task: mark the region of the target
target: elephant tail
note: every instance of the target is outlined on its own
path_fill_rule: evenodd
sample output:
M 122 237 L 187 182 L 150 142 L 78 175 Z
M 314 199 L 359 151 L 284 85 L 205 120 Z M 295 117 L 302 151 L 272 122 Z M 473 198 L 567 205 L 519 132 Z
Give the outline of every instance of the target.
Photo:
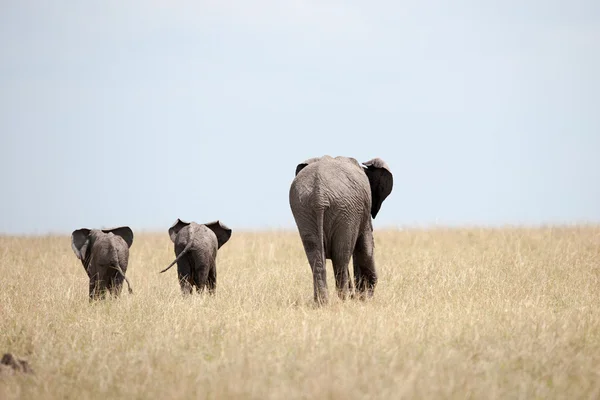
M 325 275 L 325 271 L 326 255 L 327 252 L 324 235 L 324 210 L 318 210 L 316 215 L 317 235 L 317 258 L 314 265 L 316 275 L 319 287 L 326 288 L 326 282 L 324 279 Z M 325 299 L 320 299 L 319 301 L 323 300 L 326 301 Z
M 123 277 L 127 283 L 128 289 L 129 294 L 133 294 L 133 291 L 131 287 L 130 282 L 126 276 L 124 272 L 120 266 L 118 257 L 117 250 L 116 248 L 113 248 L 114 253 L 114 257 L 116 261 L 112 267 L 113 268 L 117 270 Z
M 188 244 L 184 249 L 176 258 L 171 264 L 161 271 L 159 272 L 162 273 L 163 273 L 170 269 L 174 264 L 190 250 L 192 244 L 191 240 Z
M 130 282 L 123 271 L 119 265 L 120 264 L 116 264 L 116 267 L 113 267 L 118 270 L 118 271 L 124 278 L 127 284 L 129 294 L 133 294 L 133 291 L 131 287 Z

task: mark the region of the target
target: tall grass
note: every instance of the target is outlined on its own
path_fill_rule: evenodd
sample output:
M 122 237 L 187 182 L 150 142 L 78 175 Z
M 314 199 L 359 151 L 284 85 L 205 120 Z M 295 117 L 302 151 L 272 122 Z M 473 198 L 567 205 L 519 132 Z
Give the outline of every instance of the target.
M 157 272 L 175 258 L 167 235 L 138 234 L 131 249 L 128 274 L 135 294 L 89 304 L 87 276 L 71 250 L 69 237 L 0 237 L 0 352 L 11 352 L 28 359 L 35 375 L 0 375 L 0 398 L 63 399 L 108 398 L 148 399 L 229 398 L 277 399 L 428 398 L 600 398 L 600 226 L 579 227 L 382 231 L 375 231 L 376 254 L 379 282 L 372 301 L 340 301 L 336 299 L 331 264 L 327 266 L 331 303 L 322 309 L 312 306 L 312 275 L 296 232 L 235 233 L 218 254 L 217 296 L 197 295 L 182 299 L 174 268 L 162 275 Z

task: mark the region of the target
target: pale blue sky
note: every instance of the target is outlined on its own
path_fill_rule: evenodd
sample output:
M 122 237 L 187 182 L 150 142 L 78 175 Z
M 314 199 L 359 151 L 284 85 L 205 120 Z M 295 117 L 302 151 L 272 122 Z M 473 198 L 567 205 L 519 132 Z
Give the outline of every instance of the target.
M 353 156 L 362 162 L 380 156 L 391 166 L 396 186 L 375 221 L 375 227 L 479 224 L 483 225 L 600 222 L 600 1 L 368 1 L 201 1 L 163 0 L 44 1 L 10 0 L 0 4 L 0 233 L 69 233 L 75 228 L 126 225 L 136 230 L 166 230 L 177 217 L 202 222 L 220 219 L 234 229 L 294 228 L 287 194 L 297 163 L 323 154 Z

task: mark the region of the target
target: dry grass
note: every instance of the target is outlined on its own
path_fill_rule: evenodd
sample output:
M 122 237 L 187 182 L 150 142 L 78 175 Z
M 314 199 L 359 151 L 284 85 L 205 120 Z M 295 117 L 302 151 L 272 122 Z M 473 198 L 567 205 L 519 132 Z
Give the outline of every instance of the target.
M 567 228 L 376 231 L 376 254 L 380 280 L 373 301 L 334 301 L 320 310 L 312 306 L 312 281 L 309 267 L 296 232 L 236 233 L 219 254 L 217 297 L 181 298 L 174 269 L 160 276 L 157 272 L 174 258 L 168 235 L 137 235 L 131 251 L 129 275 L 136 294 L 91 304 L 87 300 L 87 277 L 70 248 L 69 237 L 22 238 L 0 237 L 0 352 L 9 351 L 28 359 L 36 375 L 0 376 L 0 398 L 43 399 L 128 398 L 252 398 L 259 399 L 332 398 L 599 398 L 600 392 L 600 227 L 573 227 Z M 333 290 L 332 269 L 328 263 L 329 288 Z

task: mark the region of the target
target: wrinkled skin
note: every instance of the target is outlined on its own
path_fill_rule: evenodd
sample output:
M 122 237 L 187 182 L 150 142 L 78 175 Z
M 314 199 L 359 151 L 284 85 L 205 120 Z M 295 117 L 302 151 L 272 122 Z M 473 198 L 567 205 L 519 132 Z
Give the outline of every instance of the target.
M 377 215 L 382 203 L 391 192 L 393 184 L 392 174 L 383 160 L 377 158 L 360 165 L 354 158 L 326 156 L 307 160 L 297 166 L 296 176 L 291 185 L 289 196 L 290 204 L 313 275 L 314 297 L 317 304 L 325 304 L 328 300 L 328 292 L 326 280 L 326 259 L 332 260 L 337 292 L 343 300 L 352 292 L 352 286 L 348 267 L 351 256 L 353 261 L 355 288 L 361 298 L 372 296 L 377 282 L 377 276 L 373 254 L 374 250 L 372 220 Z
M 125 275 L 128 265 L 129 249 L 133 242 L 133 231 L 128 227 L 120 227 L 116 228 L 100 230 L 80 229 L 72 232 L 72 249 L 80 260 L 89 278 L 89 292 L 90 300 L 105 297 L 107 290 L 111 295 L 120 296 L 123 280 L 127 280 L 128 287 L 129 283 Z M 130 286 L 128 291 L 132 293 Z
M 217 277 L 216 264 L 217 250 L 229 240 L 233 231 L 219 221 L 203 224 L 192 222 L 186 222 L 178 219 L 169 230 L 169 235 L 174 245 L 176 258 L 163 272 L 169 269 L 173 264 L 177 263 L 178 277 L 183 295 L 191 294 L 194 286 L 197 292 L 201 292 L 208 286 L 209 294 L 214 294 L 216 290 L 216 281 Z

